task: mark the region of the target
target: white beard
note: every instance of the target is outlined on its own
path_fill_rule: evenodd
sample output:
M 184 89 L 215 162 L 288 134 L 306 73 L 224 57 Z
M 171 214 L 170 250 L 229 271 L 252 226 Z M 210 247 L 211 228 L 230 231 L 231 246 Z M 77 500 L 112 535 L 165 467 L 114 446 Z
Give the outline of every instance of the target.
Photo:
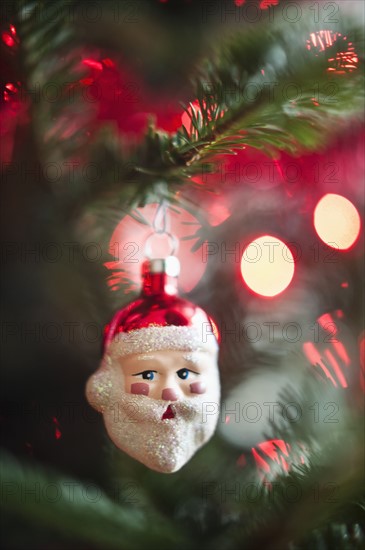
M 220 387 L 217 354 L 215 353 L 205 358 L 209 363 L 209 377 L 206 382 L 207 390 L 204 394 L 198 394 L 183 398 L 173 402 L 125 392 L 124 378 L 119 362 L 108 354 L 104 356 L 101 366 L 88 380 L 86 391 L 87 399 L 92 406 L 103 414 L 104 422 L 109 436 L 116 446 L 149 468 L 162 473 L 176 472 L 189 461 L 196 451 L 210 439 L 214 433 L 219 417 Z M 168 406 L 174 414 L 174 418 L 161 419 Z
M 104 421 L 108 434 L 117 447 L 148 467 L 158 472 L 169 473 L 175 472 L 185 465 L 198 449 L 212 437 L 218 420 L 218 414 L 205 414 L 204 404 L 213 402 L 206 395 L 183 399 L 170 404 L 171 410 L 176 414 L 174 418 L 162 420 L 162 416 L 169 405 L 167 401 L 153 399 L 143 395 L 134 395 L 118 390 L 118 400 L 104 410 Z M 214 402 L 218 406 L 219 394 Z

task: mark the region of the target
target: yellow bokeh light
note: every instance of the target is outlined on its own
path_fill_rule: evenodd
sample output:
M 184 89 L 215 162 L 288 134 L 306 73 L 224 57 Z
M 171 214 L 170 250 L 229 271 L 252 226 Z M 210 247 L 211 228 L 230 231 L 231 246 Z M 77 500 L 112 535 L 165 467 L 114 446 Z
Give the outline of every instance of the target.
M 270 235 L 265 235 L 252 241 L 246 248 L 242 256 L 241 265 L 241 272 L 244 280 L 248 287 L 256 293 L 268 297 L 273 297 L 285 290 L 290 283 L 293 277 L 295 268 L 295 264 L 293 256 L 289 248 L 279 239 Z
M 359 236 L 361 223 L 359 214 L 355 207 L 349 200 L 342 196 L 337 194 L 326 194 L 317 204 L 314 213 L 314 225 L 317 233 L 321 240 L 329 246 L 336 249 L 345 250 L 351 247 Z

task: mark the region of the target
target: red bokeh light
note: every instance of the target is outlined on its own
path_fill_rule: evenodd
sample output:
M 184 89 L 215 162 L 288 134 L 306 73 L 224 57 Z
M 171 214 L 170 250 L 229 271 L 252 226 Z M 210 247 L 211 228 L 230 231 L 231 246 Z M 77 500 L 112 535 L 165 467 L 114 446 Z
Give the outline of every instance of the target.
M 360 364 L 360 386 L 364 394 L 365 392 L 365 332 L 363 332 L 360 337 L 359 342 Z
M 19 44 L 19 39 L 17 35 L 16 29 L 14 25 L 9 25 L 8 29 L 7 31 L 3 31 L 1 36 L 2 38 L 3 43 L 10 48 L 13 48 Z
M 341 332 L 337 324 L 335 317 L 339 319 L 343 318 L 343 312 L 339 310 L 333 314 L 325 313 L 316 320 L 323 333 L 323 338 L 316 337 L 316 345 L 312 342 L 305 342 L 303 345 L 303 351 L 308 360 L 313 366 L 318 368 L 325 374 L 326 378 L 330 380 L 334 387 L 348 388 L 351 371 L 348 370 L 351 364 L 349 353 L 343 341 L 341 341 Z
M 259 6 L 260 9 L 264 10 L 269 8 L 270 7 L 275 6 L 279 4 L 279 0 L 261 0 Z
M 24 125 L 29 122 L 29 110 L 30 101 L 26 94 L 21 93 L 22 87 L 20 81 L 10 81 L 5 83 L 2 91 L 3 103 L 1 110 L 0 138 L 1 142 L 0 153 L 0 158 L 1 162 L 10 162 L 12 158 L 15 138 L 15 133 L 18 126 Z
M 327 378 L 329 378 L 335 387 L 339 387 L 336 381 L 331 374 L 329 370 L 326 366 L 320 354 L 315 345 L 311 342 L 305 342 L 303 345 L 303 351 L 307 358 L 310 363 L 314 366 L 319 366 L 323 371 Z
M 262 482 L 269 482 L 268 488 L 270 485 L 270 480 L 274 479 L 277 474 L 287 474 L 290 470 L 293 464 L 306 464 L 304 445 L 300 445 L 302 451 L 298 452 L 293 452 L 290 445 L 283 440 L 277 439 L 273 439 L 262 442 L 252 449 L 252 454 L 254 458 L 258 472 Z
M 329 349 L 326 349 L 325 352 L 326 358 L 327 356 L 328 361 L 332 368 L 334 373 L 339 381 L 339 382 L 343 388 L 346 388 L 348 384 L 337 360 Z
M 270 7 L 278 5 L 279 1 L 280 0 L 260 0 L 259 8 L 263 10 L 265 10 L 269 8 Z M 245 4 L 246 0 L 234 0 L 235 5 L 238 7 L 240 7 Z
M 184 126 L 190 135 L 195 133 L 196 131 L 192 123 L 191 116 L 193 114 L 197 116 L 202 114 L 202 110 L 198 100 L 194 100 L 196 101 L 191 102 L 189 106 L 185 112 L 181 116 L 181 126 Z M 212 121 L 212 116 L 208 110 L 207 119 L 208 117 L 208 121 Z M 203 108 L 206 109 L 206 104 L 203 100 Z M 224 116 L 223 112 L 220 113 L 220 119 Z
M 106 262 L 105 266 L 113 272 L 108 278 L 108 284 L 112 290 L 117 290 L 121 282 L 126 285 L 125 292 L 135 291 L 139 288 L 141 278 L 140 274 L 142 262 L 145 258 L 145 241 L 152 233 L 152 224 L 158 204 L 154 203 L 140 208 L 125 216 L 119 223 L 112 234 L 109 244 L 109 253 L 114 257 L 113 261 Z M 189 292 L 196 286 L 204 274 L 207 264 L 201 261 L 201 250 L 191 251 L 196 239 L 192 237 L 200 224 L 193 214 L 182 208 L 168 207 L 167 212 L 170 219 L 170 232 L 179 239 L 179 246 L 176 254 L 180 261 L 181 269 L 178 286 L 180 291 Z M 153 257 L 164 257 L 170 253 L 170 242 L 165 235 L 154 235 L 151 237 L 152 253 Z
M 5 32 L 3 32 L 2 35 L 2 41 L 9 47 L 14 47 L 16 43 L 16 42 L 13 37 L 9 34 Z
M 62 431 L 61 433 L 59 422 L 57 418 L 55 417 L 52 418 L 53 423 L 55 426 L 55 439 L 58 440 L 62 437 Z
M 5 84 L 3 92 L 3 97 L 4 101 L 11 101 L 18 92 L 18 89 L 16 85 L 10 82 L 9 82 Z
M 247 463 L 247 460 L 245 454 L 242 453 L 238 458 L 236 462 L 237 466 L 241 468 L 245 467 Z
M 355 206 L 346 198 L 338 194 L 328 193 L 320 199 L 315 208 L 313 216 L 313 222 L 317 233 L 321 240 L 328 246 L 335 249 L 346 250 L 352 247 L 356 241 L 360 233 L 361 221 L 359 214 Z
M 213 333 L 216 338 L 219 344 L 220 340 L 220 334 L 217 326 L 213 319 L 210 316 L 209 319 L 212 325 Z
M 266 297 L 273 297 L 284 291 L 288 286 L 293 278 L 295 269 L 293 256 L 290 250 L 283 241 L 271 235 L 265 235 L 251 241 L 244 251 L 242 256 L 241 265 L 241 271 L 243 279 L 247 286 L 257 294 Z
M 89 97 L 93 99 L 92 104 L 97 110 L 97 116 L 100 121 L 112 120 L 118 127 L 119 131 L 130 138 L 130 142 L 136 144 L 141 140 L 147 129 L 148 123 L 151 116 L 155 119 L 157 128 L 169 132 L 175 132 L 181 125 L 181 117 L 182 109 L 178 102 L 163 96 L 163 94 L 148 90 L 141 76 L 133 72 L 126 66 L 120 67 L 115 61 L 100 54 L 92 54 L 88 53 L 80 63 L 80 69 L 88 69 L 88 73 L 79 80 L 79 84 L 88 89 L 83 92 L 82 97 L 87 97 L 90 105 Z
M 230 215 L 230 211 L 226 205 L 223 204 L 218 197 L 216 201 L 209 205 L 209 210 L 207 214 L 210 225 L 214 227 L 224 222 Z
M 204 220 L 204 225 L 208 224 L 213 227 L 217 226 L 224 222 L 231 214 L 231 201 L 227 192 L 215 193 L 209 191 L 209 185 L 210 185 L 205 176 L 202 177 L 197 175 L 192 177 L 191 180 L 197 185 L 190 192 L 188 196 L 192 203 L 197 206 L 197 210 L 199 211 L 199 217 Z
M 181 119 L 181 125 L 185 127 L 188 133 L 191 133 L 193 130 L 193 128 L 191 120 L 191 115 L 193 114 L 197 115 L 198 112 L 202 112 L 198 101 L 196 99 L 195 101 L 191 103 L 185 112 L 182 114 Z
M 317 54 L 323 52 L 328 48 L 332 46 L 335 42 L 340 41 L 343 43 L 343 51 L 337 52 L 335 57 L 331 57 L 328 59 L 329 65 L 327 69 L 328 72 L 333 72 L 337 74 L 344 74 L 348 72 L 351 72 L 357 68 L 358 64 L 358 57 L 355 51 L 353 43 L 348 41 L 347 37 L 342 35 L 342 33 L 329 30 L 322 30 L 311 33 L 306 45 L 308 50 L 314 50 L 318 52 Z
M 87 59 L 83 59 L 82 63 L 87 66 L 93 69 L 95 69 L 99 71 L 102 71 L 103 69 L 103 64 L 93 59 L 85 58 Z
M 333 45 L 333 44 L 341 34 L 330 30 L 319 30 L 321 31 L 314 32 L 310 34 L 310 38 L 308 39 L 306 44 L 308 50 L 315 50 L 319 52 L 323 52 L 327 48 Z

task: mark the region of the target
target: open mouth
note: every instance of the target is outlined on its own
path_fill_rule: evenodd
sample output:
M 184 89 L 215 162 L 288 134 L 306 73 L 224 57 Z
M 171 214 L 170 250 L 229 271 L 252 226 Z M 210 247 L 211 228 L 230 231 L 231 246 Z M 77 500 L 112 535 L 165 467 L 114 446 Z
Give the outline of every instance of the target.
M 162 420 L 175 418 L 175 414 L 172 409 L 170 404 L 168 406 L 162 416 Z

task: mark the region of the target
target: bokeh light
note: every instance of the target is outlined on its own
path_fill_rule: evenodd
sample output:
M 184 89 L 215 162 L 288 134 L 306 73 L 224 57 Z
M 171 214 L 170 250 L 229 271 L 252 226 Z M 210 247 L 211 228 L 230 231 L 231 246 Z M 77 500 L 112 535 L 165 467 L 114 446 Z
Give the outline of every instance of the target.
M 344 74 L 347 72 L 351 72 L 357 68 L 359 59 L 352 42 L 348 40 L 347 36 L 342 35 L 342 33 L 331 30 L 320 30 L 311 33 L 306 45 L 308 50 L 313 50 L 320 53 L 331 47 L 336 41 L 340 42 L 343 46 L 343 50 L 337 52 L 335 56 L 328 59 L 329 65 L 327 69 L 328 72 L 333 72 L 337 74 Z
M 360 366 L 360 386 L 362 390 L 363 393 L 365 393 L 365 331 L 363 331 L 359 339 L 359 344 Z
M 257 294 L 267 297 L 272 297 L 277 295 L 287 288 L 293 277 L 295 268 L 293 255 L 288 247 L 279 239 L 270 235 L 264 235 L 250 242 L 244 251 L 241 262 L 241 271 L 243 279 L 247 286 Z
M 107 282 L 111 290 L 118 290 L 123 283 L 125 292 L 137 291 L 141 283 L 141 265 L 145 258 L 145 248 L 147 237 L 150 248 L 151 257 L 165 257 L 171 253 L 171 242 L 165 235 L 153 234 L 152 225 L 158 205 L 157 203 L 151 203 L 135 210 L 123 217 L 114 230 L 109 243 L 109 252 L 114 260 L 105 262 L 105 266 L 110 272 Z M 167 207 L 167 213 L 170 220 L 170 231 L 179 241 L 178 249 L 176 254 L 180 261 L 181 269 L 178 284 L 179 291 L 190 292 L 200 281 L 208 264 L 201 261 L 201 248 L 193 249 L 197 239 L 194 235 L 201 226 L 197 218 L 179 205 L 179 207 Z
M 217 325 L 212 318 L 212 317 L 209 316 L 209 319 L 211 323 L 214 336 L 215 336 L 218 342 L 220 342 L 221 339 L 219 331 Z
M 264 440 L 252 449 L 252 455 L 255 461 L 258 474 L 261 481 L 269 490 L 273 488 L 271 482 L 278 476 L 288 474 L 293 466 L 308 464 L 308 449 L 301 443 L 296 443 L 294 450 L 291 445 L 283 440 L 279 439 Z
M 184 111 L 181 117 L 181 125 L 184 126 L 189 134 L 191 133 L 193 128 L 192 124 L 191 117 L 192 114 L 197 115 L 199 111 L 201 114 L 201 109 L 198 101 L 196 100 L 190 104 L 186 111 Z
M 189 135 L 193 135 L 196 133 L 196 129 L 193 124 L 191 118 L 193 114 L 196 117 L 203 117 L 202 109 L 201 105 L 198 100 L 189 103 L 189 105 L 186 110 L 182 113 L 181 118 L 181 126 L 184 126 Z M 216 106 L 211 108 L 207 106 L 206 102 L 203 99 L 202 105 L 204 110 L 208 109 L 207 116 L 208 121 L 212 121 L 212 113 L 218 107 Z M 220 118 L 224 116 L 224 112 L 220 112 L 219 117 Z
M 314 341 L 307 341 L 303 343 L 303 352 L 309 362 L 316 370 L 319 374 L 324 374 L 325 378 L 336 388 L 346 388 L 350 386 L 354 376 L 353 362 L 354 348 L 344 325 L 341 321 L 345 315 L 341 309 L 330 313 L 325 313 L 316 319 L 315 325 L 313 325 L 314 330 Z
M 355 242 L 359 236 L 361 221 L 357 210 L 353 204 L 347 199 L 341 195 L 329 193 L 320 199 L 314 211 L 314 226 L 319 237 L 325 244 L 332 248 L 343 250 L 349 249 Z

